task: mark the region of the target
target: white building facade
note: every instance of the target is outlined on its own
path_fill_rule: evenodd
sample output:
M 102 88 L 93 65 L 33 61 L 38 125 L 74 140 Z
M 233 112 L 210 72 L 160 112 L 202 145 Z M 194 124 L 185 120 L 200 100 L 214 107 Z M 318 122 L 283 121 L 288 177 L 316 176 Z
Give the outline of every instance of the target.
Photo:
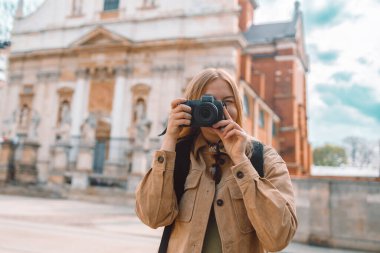
M 37 142 L 39 146 L 37 158 L 40 182 L 47 181 L 56 147 L 63 143 L 69 147 L 67 168 L 78 167 L 80 151 L 85 143 L 91 151 L 92 170 L 99 174 L 109 172 L 115 167 L 131 170 L 132 154 L 137 142 L 145 150 L 159 146 L 158 135 L 164 128 L 169 110 L 170 101 L 181 96 L 189 80 L 202 69 L 209 67 L 224 68 L 238 80 L 240 71 L 240 58 L 246 42 L 239 26 L 245 9 L 241 5 L 255 7 L 255 1 L 207 0 L 158 0 L 154 1 L 138 0 L 90 0 L 46 0 L 33 14 L 15 20 L 9 64 L 9 79 L 4 94 L 5 110 L 0 110 L 0 132 L 4 136 Z M 277 122 L 279 118 L 261 101 L 269 116 Z M 252 90 L 248 93 L 243 91 L 250 86 L 241 85 L 242 94 L 255 94 Z

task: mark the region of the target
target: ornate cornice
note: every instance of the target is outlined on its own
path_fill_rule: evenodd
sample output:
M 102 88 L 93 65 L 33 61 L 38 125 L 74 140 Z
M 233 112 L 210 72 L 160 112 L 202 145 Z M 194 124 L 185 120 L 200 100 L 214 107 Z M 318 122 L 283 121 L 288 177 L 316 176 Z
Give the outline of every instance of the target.
M 123 66 L 119 66 L 115 67 L 115 70 L 116 76 L 127 76 L 131 74 L 132 72 L 133 74 L 133 67 L 129 65 L 125 65 Z
M 22 82 L 23 78 L 23 74 L 19 73 L 13 73 L 15 74 L 10 74 L 9 77 L 9 83 L 12 84 L 20 84 Z
M 211 62 L 213 63 L 208 63 L 204 65 L 204 68 L 215 68 L 230 69 L 235 71 L 236 69 L 236 64 L 235 64 L 231 62 Z
M 59 79 L 61 74 L 60 71 L 41 71 L 37 73 L 37 79 L 39 82 L 43 82 L 56 81 Z
M 89 70 L 86 68 L 79 68 L 81 69 L 77 69 L 75 72 L 75 76 L 76 74 L 77 79 L 86 79 L 89 75 Z
M 167 64 L 164 64 L 160 65 L 152 66 L 151 71 L 151 72 L 156 73 L 162 73 L 173 72 L 182 71 L 184 70 L 184 66 L 181 64 L 171 65 Z

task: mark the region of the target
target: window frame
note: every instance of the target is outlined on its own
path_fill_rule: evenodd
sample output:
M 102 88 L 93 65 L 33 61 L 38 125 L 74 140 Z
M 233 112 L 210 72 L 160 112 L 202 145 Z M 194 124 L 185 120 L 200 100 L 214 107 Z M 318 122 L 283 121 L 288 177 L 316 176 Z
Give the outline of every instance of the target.
M 118 0 L 104 0 L 103 6 L 103 10 L 104 12 L 111 11 L 115 11 L 119 9 L 120 1 Z
M 259 111 L 258 120 L 258 124 L 260 128 L 264 128 L 265 126 L 265 111 L 261 109 Z

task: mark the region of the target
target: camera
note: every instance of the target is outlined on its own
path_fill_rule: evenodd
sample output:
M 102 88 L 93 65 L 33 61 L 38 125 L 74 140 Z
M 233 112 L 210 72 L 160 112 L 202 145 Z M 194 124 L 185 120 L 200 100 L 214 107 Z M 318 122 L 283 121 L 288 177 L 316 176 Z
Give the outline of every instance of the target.
M 211 95 L 205 95 L 202 96 L 200 100 L 190 100 L 183 103 L 193 108 L 191 112 L 192 117 L 190 126 L 195 127 L 210 127 L 219 121 L 224 119 L 223 102 L 217 100 Z

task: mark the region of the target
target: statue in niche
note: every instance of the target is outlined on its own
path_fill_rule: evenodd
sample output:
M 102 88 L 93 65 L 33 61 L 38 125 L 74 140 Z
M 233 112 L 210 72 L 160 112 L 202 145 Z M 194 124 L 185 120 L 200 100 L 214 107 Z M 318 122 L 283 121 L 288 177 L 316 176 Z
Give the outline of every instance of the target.
M 148 135 L 150 131 L 151 126 L 151 122 L 147 119 L 146 112 L 146 107 L 145 103 L 143 99 L 139 99 L 136 104 L 135 107 L 135 113 L 134 111 L 135 119 L 135 129 L 136 127 L 135 146 L 138 147 L 146 147 L 146 143 L 148 139 Z
M 84 144 L 94 144 L 96 135 L 95 137 L 96 131 L 95 133 L 96 125 L 96 120 L 94 116 L 90 115 L 84 122 L 81 127 L 81 139 Z
M 29 120 L 30 109 L 29 108 L 27 105 L 23 105 L 20 112 L 19 119 L 19 125 L 20 129 L 24 130 L 28 128 Z
M 40 117 L 38 113 L 39 112 L 34 111 L 32 116 L 31 119 L 30 125 L 28 131 L 28 138 L 34 140 L 36 140 L 38 136 L 38 134 L 37 130 L 40 123 L 41 118 Z
M 59 117 L 59 121 L 57 135 L 57 139 L 62 142 L 66 142 L 69 141 L 70 136 L 71 122 L 70 107 L 69 102 L 65 100 L 61 103 Z

